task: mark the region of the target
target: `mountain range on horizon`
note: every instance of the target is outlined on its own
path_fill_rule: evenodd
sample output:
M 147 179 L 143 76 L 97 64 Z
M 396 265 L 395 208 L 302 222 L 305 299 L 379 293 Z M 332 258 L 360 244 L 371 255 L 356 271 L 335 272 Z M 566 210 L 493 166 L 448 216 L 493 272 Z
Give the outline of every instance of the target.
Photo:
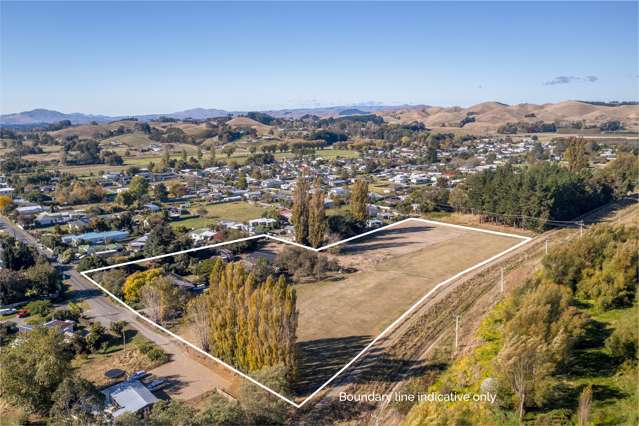
M 324 117 L 332 117 L 344 115 L 371 114 L 381 115 L 387 122 L 404 123 L 414 121 L 422 122 L 428 126 L 439 127 L 456 127 L 461 120 L 467 120 L 470 127 L 491 129 L 496 126 L 510 122 L 525 121 L 585 121 L 590 124 L 598 124 L 608 121 L 620 121 L 628 128 L 639 128 L 639 105 L 635 102 L 605 102 L 567 101 L 556 103 L 534 104 L 525 103 L 511 105 L 494 101 L 489 101 L 466 107 L 443 107 L 424 105 L 358 105 L 323 107 L 295 108 L 259 111 L 280 118 L 298 118 L 308 114 Z M 213 108 L 196 108 L 165 114 L 156 114 L 111 116 L 98 114 L 68 113 L 39 108 L 29 111 L 0 115 L 0 125 L 5 126 L 27 127 L 54 123 L 68 119 L 73 125 L 95 122 L 102 124 L 127 118 L 133 118 L 144 121 L 151 121 L 163 116 L 181 120 L 188 119 L 201 120 L 209 118 L 244 115 L 250 111 L 230 111 Z
M 15 113 L 4 114 L 0 115 L 0 125 L 24 125 L 47 124 L 55 123 L 64 120 L 70 120 L 72 124 L 84 124 L 92 122 L 104 123 L 127 118 L 135 118 L 139 120 L 153 120 L 163 116 L 182 120 L 189 119 L 201 120 L 211 118 L 242 115 L 255 110 L 237 111 L 231 111 L 214 108 L 203 108 L 199 107 L 165 114 L 118 115 L 88 114 L 78 112 L 68 113 L 41 108 Z M 325 115 L 338 114 L 343 111 L 355 110 L 359 113 L 371 113 L 376 111 L 403 108 L 421 107 L 417 105 L 388 106 L 380 105 L 359 105 L 353 106 L 344 106 L 297 108 L 265 110 L 260 111 L 279 118 L 298 117 L 307 114 Z

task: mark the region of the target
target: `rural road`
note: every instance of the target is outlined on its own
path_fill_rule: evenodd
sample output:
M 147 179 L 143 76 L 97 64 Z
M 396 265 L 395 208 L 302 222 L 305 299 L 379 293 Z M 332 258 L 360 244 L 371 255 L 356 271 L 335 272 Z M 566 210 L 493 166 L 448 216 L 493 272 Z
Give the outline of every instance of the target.
M 114 321 L 123 320 L 142 335 L 162 348 L 170 357 L 170 361 L 149 372 L 159 377 L 169 377 L 180 385 L 173 390 L 168 389 L 167 393 L 173 398 L 181 400 L 188 400 L 218 388 L 228 391 L 237 380 L 232 373 L 225 374 L 216 372 L 193 359 L 185 351 L 175 340 L 156 329 L 139 321 L 132 312 L 112 301 L 77 271 L 69 267 L 65 272 L 69 277 L 69 282 L 71 290 L 71 298 L 81 300 L 86 304 L 85 315 L 107 327 Z M 49 256 L 52 254 L 35 237 L 17 226 L 7 218 L 0 216 L 0 228 L 17 239 L 36 248 L 43 255 Z

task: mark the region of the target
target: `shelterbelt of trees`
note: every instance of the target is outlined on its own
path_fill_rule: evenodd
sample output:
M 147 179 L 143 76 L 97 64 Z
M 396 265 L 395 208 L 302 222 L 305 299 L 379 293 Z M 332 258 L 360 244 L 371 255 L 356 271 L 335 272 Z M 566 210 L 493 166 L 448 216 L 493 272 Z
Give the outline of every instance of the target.
M 197 297 L 190 301 L 187 310 L 189 318 L 197 333 L 202 347 L 218 357 L 244 371 L 253 372 L 268 367 L 282 365 L 286 367 L 290 376 L 295 373 L 295 348 L 298 313 L 296 307 L 296 294 L 294 288 L 287 283 L 283 274 L 277 278 L 269 274 L 264 281 L 258 280 L 253 273 L 246 270 L 241 262 L 229 263 L 225 265 L 221 259 L 217 258 L 212 266 L 209 278 L 209 288 L 206 294 Z
M 545 162 L 528 165 L 521 170 L 509 165 L 475 175 L 466 180 L 465 193 L 458 195 L 457 200 L 463 207 L 498 214 L 503 222 L 529 228 L 543 229 L 547 221 L 558 220 L 570 220 L 599 206 L 609 202 L 614 198 L 623 196 L 635 189 L 638 170 L 637 156 L 633 155 L 623 155 L 600 170 L 590 169 L 584 139 L 571 138 L 568 142 L 565 157 L 568 167 Z
M 602 169 L 589 169 L 587 160 L 583 155 L 583 148 L 572 148 L 574 153 L 567 155 L 568 166 L 544 162 L 535 162 L 519 166 L 509 164 L 468 177 L 465 181 L 449 191 L 445 182 L 434 187 L 419 188 L 412 193 L 398 206 L 399 210 L 408 213 L 416 208 L 423 213 L 439 210 L 451 210 L 484 215 L 501 223 L 534 230 L 543 230 L 555 221 L 568 221 L 611 201 L 624 196 L 636 189 L 639 164 L 635 155 L 622 155 Z M 573 140 L 573 144 L 580 144 L 579 140 Z
M 421 403 L 413 407 L 405 421 L 407 425 L 461 424 L 637 424 L 639 420 L 636 380 L 637 374 L 638 305 L 637 300 L 637 269 L 639 241 L 638 227 L 599 225 L 586 232 L 582 238 L 559 246 L 543 258 L 543 266 L 533 277 L 498 304 L 483 321 L 476 336 L 481 343 L 469 353 L 456 360 L 428 390 L 435 392 L 449 392 L 492 393 L 497 395 L 496 402 Z

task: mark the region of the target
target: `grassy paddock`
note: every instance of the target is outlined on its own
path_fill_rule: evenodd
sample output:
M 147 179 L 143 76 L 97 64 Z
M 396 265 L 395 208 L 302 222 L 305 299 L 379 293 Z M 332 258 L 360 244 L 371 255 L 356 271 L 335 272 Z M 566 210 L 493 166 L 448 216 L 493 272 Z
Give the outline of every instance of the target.
M 198 209 L 203 208 L 207 209 L 207 214 L 203 216 L 172 222 L 172 227 L 184 226 L 192 229 L 196 229 L 215 225 L 221 220 L 229 220 L 239 222 L 246 222 L 249 220 L 259 218 L 267 210 L 260 206 L 246 202 L 234 202 L 232 203 L 200 205 L 193 205 L 191 210 L 197 212 Z

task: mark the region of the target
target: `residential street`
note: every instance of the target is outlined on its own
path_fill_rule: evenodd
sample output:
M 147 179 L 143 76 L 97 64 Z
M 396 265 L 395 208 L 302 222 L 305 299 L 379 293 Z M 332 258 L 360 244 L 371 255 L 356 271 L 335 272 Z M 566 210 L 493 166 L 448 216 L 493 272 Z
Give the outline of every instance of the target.
M 206 392 L 219 388 L 229 392 L 234 381 L 237 386 L 238 377 L 222 368 L 217 372 L 203 365 L 188 355 L 175 340 L 160 331 L 138 321 L 133 313 L 111 300 L 73 268 L 69 268 L 64 272 L 69 275 L 70 297 L 75 300 L 81 300 L 86 303 L 85 316 L 100 322 L 107 328 L 112 321 L 123 320 L 148 339 L 154 342 L 170 355 L 171 361 L 156 368 L 150 372 L 160 377 L 168 377 L 179 385 L 166 392 L 172 397 L 182 400 L 192 399 Z M 48 256 L 52 255 L 33 236 L 18 227 L 5 217 L 0 216 L 0 229 L 12 235 L 17 239 L 37 248 L 40 253 Z

